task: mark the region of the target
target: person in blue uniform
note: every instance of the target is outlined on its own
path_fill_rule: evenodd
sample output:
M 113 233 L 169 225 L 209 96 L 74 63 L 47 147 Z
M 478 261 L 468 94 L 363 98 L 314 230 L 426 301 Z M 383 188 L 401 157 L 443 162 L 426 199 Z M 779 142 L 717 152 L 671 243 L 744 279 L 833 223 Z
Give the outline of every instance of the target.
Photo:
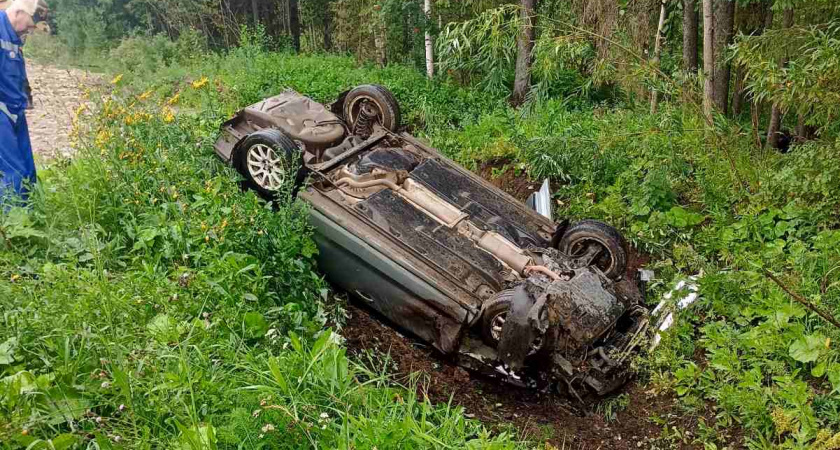
M 28 83 L 22 49 L 24 36 L 35 28 L 35 24 L 48 9 L 44 0 L 14 0 L 5 11 L 0 11 L 0 206 L 7 208 L 16 198 L 25 200 L 28 196 L 28 191 L 36 181 L 36 172 L 25 114 L 25 110 L 29 104 L 28 93 Z

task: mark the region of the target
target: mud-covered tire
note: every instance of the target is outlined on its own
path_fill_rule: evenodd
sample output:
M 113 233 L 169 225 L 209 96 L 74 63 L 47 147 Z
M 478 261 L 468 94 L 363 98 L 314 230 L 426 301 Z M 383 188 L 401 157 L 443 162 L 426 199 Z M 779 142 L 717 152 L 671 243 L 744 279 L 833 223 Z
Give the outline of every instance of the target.
M 394 132 L 399 128 L 401 119 L 401 113 L 399 105 L 393 94 L 386 88 L 380 85 L 371 84 L 358 86 L 349 92 L 343 100 L 343 116 L 349 128 L 353 131 L 362 103 L 369 102 L 373 104 L 378 111 L 379 117 L 379 123 L 388 130 Z
M 500 314 L 506 314 L 510 309 L 514 293 L 514 289 L 508 289 L 500 292 L 494 296 L 484 308 L 481 320 L 481 335 L 486 344 L 494 348 L 497 347 L 501 336 L 500 332 L 494 336 L 494 321 L 497 321 Z M 502 326 L 505 320 L 502 320 Z
M 558 250 L 569 256 L 574 257 L 583 255 L 590 245 L 599 245 L 602 250 L 595 260 L 593 265 L 599 268 L 608 278 L 616 280 L 624 275 L 627 265 L 627 245 L 622 235 L 614 228 L 602 222 L 593 220 L 583 220 L 570 227 L 565 233 L 558 244 Z
M 274 200 L 278 192 L 282 192 L 286 189 L 293 193 L 299 188 L 305 178 L 305 171 L 303 166 L 302 153 L 297 144 L 290 138 L 279 130 L 273 129 L 264 129 L 246 136 L 237 147 L 233 157 L 233 165 L 244 178 L 243 184 L 245 188 L 253 190 L 266 200 Z

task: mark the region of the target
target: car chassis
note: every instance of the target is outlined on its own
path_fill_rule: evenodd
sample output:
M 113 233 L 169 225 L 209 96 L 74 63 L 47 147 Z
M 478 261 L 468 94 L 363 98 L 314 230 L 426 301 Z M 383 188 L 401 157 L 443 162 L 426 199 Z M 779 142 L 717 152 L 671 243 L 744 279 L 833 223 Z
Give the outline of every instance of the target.
M 329 280 L 466 368 L 522 386 L 552 386 L 579 399 L 590 392 L 602 396 L 625 384 L 630 357 L 644 338 L 649 322 L 637 281 L 625 273 L 627 256 L 625 240 L 611 227 L 589 219 L 570 226 L 568 221 L 556 224 L 405 132 L 398 135 L 399 108 L 392 94 L 381 86 L 365 85 L 342 94 L 329 108 L 291 90 L 248 107 L 223 124 L 215 148 L 218 155 L 244 175 L 246 185 L 269 199 L 283 186 L 293 182 L 296 195 L 310 206 L 310 221 L 319 250 L 318 264 Z

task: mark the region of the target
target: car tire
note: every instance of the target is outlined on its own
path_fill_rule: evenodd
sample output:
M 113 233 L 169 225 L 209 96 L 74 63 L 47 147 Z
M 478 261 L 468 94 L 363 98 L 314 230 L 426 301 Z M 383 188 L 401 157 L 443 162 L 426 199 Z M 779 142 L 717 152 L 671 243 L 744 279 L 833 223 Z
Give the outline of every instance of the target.
M 610 279 L 617 280 L 624 274 L 627 266 L 627 247 L 623 236 L 614 228 L 602 222 L 591 220 L 583 220 L 568 228 L 559 243 L 557 249 L 572 258 L 584 255 L 591 244 L 601 247 L 601 252 L 596 258 L 593 265 L 598 268 Z
M 501 336 L 501 328 L 504 324 L 505 316 L 510 309 L 514 293 L 514 289 L 508 289 L 500 292 L 494 296 L 484 308 L 481 321 L 481 335 L 486 344 L 494 348 L 498 346 Z
M 302 152 L 296 143 L 290 138 L 279 130 L 273 129 L 264 129 L 246 136 L 237 147 L 232 164 L 244 178 L 244 187 L 253 190 L 263 198 L 270 201 L 275 199 L 277 194 L 284 189 L 291 188 L 292 195 L 299 188 L 305 178 L 305 172 L 302 159 Z
M 343 104 L 343 110 L 344 118 L 350 130 L 354 130 L 361 106 L 366 102 L 372 103 L 377 111 L 379 123 L 389 131 L 396 132 L 400 125 L 401 113 L 399 105 L 393 94 L 386 88 L 380 85 L 371 84 L 358 86 L 349 92 L 344 99 Z

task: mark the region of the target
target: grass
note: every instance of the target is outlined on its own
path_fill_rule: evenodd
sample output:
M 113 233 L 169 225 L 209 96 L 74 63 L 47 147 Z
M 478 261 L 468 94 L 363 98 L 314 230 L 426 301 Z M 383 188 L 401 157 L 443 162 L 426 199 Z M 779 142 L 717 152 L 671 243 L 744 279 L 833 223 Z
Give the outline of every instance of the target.
M 268 86 L 241 85 L 216 79 L 202 83 L 203 69 L 192 80 L 171 81 L 173 77 L 139 89 L 131 75 L 115 79 L 103 93 L 91 92 L 92 111 L 79 110 L 73 137 L 80 153 L 72 161 L 56 162 L 43 171 L 30 209 L 14 208 L 0 217 L 0 390 L 0 448 L 176 448 L 516 448 L 523 445 L 515 435 L 493 434 L 452 405 L 432 405 L 411 386 L 401 388 L 377 369 L 348 360 L 339 335 L 324 327 L 328 320 L 340 322 L 340 307 L 325 303 L 327 288 L 313 265 L 314 247 L 301 203 L 283 204 L 274 209 L 239 189 L 238 176 L 215 159 L 211 147 L 220 118 L 229 113 L 231 95 L 255 96 Z M 302 75 L 321 63 L 314 57 L 298 69 Z
M 266 52 L 255 40 L 223 55 L 172 54 L 170 61 L 155 60 L 124 76 L 99 103 L 100 108 L 79 118 L 93 129 L 78 136 L 85 156 L 46 172 L 30 212 L 15 210 L 0 222 L 11 246 L 0 253 L 0 303 L 4 312 L 0 336 L 0 403 L 1 433 L 25 447 L 31 438 L 94 437 L 112 445 L 188 447 L 201 436 L 221 447 L 246 446 L 406 447 L 517 446 L 516 436 L 491 434 L 447 405 L 434 407 L 389 384 L 383 375 L 349 361 L 323 325 L 327 317 L 324 286 L 311 263 L 314 250 L 299 205 L 282 205 L 276 213 L 237 189 L 236 176 L 210 156 L 216 127 L 236 109 L 288 87 L 325 102 L 355 84 L 375 82 L 389 86 L 401 102 L 409 128 L 470 168 L 488 161 L 523 169 L 523 176 L 552 178 L 560 215 L 601 218 L 620 227 L 635 246 L 649 253 L 659 278 L 648 293 L 654 300 L 684 274 L 703 272 L 700 301 L 688 311 L 654 354 L 639 363 L 641 379 L 655 391 L 676 394 L 688 415 L 714 408 L 714 423 L 706 423 L 705 444 L 723 446 L 723 435 L 735 426 L 745 431 L 745 444 L 753 448 L 837 448 L 840 437 L 840 332 L 794 301 L 762 274 L 766 268 L 824 310 L 840 310 L 840 167 L 835 162 L 840 139 L 830 134 L 783 154 L 756 150 L 737 122 L 720 121 L 711 135 L 693 109 L 670 104 L 653 116 L 632 107 L 618 108 L 558 99 L 539 101 L 520 111 L 509 109 L 503 99 L 441 80 L 431 82 L 412 69 L 394 65 L 380 71 L 340 56 L 298 56 Z M 118 59 L 107 68 L 117 74 L 127 68 Z M 621 409 L 619 399 L 602 408 Z

